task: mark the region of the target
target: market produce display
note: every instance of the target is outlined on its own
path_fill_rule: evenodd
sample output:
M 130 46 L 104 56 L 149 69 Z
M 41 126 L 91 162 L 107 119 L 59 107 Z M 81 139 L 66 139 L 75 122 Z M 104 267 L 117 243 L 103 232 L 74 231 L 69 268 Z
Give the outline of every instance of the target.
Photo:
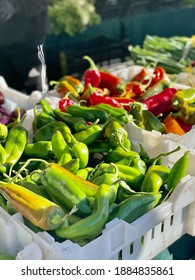
M 0 192 L 3 196 L 1 206 L 9 212 L 11 206 L 11 212 L 18 211 L 34 225 L 43 230 L 54 231 L 56 238 L 69 239 L 83 245 L 100 235 L 106 223 L 114 218 L 118 218 L 130 223 L 166 200 L 180 181 L 187 173 L 189 154 L 189 150 L 171 168 L 161 164 L 161 159 L 167 155 L 178 151 L 180 147 L 166 154 L 160 154 L 155 158 L 150 158 L 140 143 L 140 152 L 133 151 L 127 132 L 124 126 L 132 120 L 131 115 L 123 108 L 118 108 L 120 113 L 108 104 L 101 104 L 109 109 L 107 111 L 94 106 L 70 105 L 63 109 L 67 112 L 63 112 L 58 108 L 53 109 L 45 100 L 39 100 L 40 107 L 34 109 L 35 114 L 33 124 L 33 137 L 32 142 L 28 143 L 28 133 L 21 120 L 10 128 L 7 136 L 1 146 L 2 151 Z M 71 124 L 63 117 L 71 116 Z M 183 172 L 178 172 L 179 168 Z
M 188 174 L 190 154 L 190 150 L 186 150 L 173 164 L 165 165 L 163 159 L 170 155 L 182 150 L 179 144 L 173 149 L 166 152 L 160 152 L 156 157 L 151 157 L 145 149 L 143 144 L 138 141 L 139 151 L 134 150 L 127 128 L 129 124 L 147 131 L 157 131 L 162 134 L 171 134 L 183 135 L 191 131 L 195 122 L 194 112 L 195 96 L 195 89 L 191 86 L 186 88 L 174 83 L 170 80 L 164 67 L 160 66 L 149 68 L 142 66 L 138 72 L 128 81 L 114 74 L 97 67 L 90 57 L 84 56 L 91 66 L 84 73 L 82 81 L 72 76 L 65 76 L 57 81 L 50 81 L 59 97 L 59 102 L 55 107 L 43 98 L 34 106 L 32 126 L 29 131 L 23 124 L 28 113 L 17 109 L 17 118 L 6 126 L 6 131 L 1 128 L 0 159 L 0 205 L 8 214 L 13 215 L 18 212 L 22 215 L 27 226 L 34 232 L 46 231 L 59 241 L 69 240 L 83 246 L 93 241 L 101 235 L 107 224 L 115 219 L 120 219 L 130 224 L 168 200 L 178 185 Z M 33 138 L 28 138 L 30 132 Z

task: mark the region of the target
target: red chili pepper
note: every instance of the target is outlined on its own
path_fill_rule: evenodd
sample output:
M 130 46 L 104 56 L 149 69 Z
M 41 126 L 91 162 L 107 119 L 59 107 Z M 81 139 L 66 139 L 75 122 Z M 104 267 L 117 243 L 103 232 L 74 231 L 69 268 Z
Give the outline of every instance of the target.
M 100 85 L 101 79 L 101 75 L 99 70 L 94 63 L 92 59 L 88 56 L 84 56 L 83 58 L 87 60 L 90 64 L 90 68 L 84 72 L 84 92 L 87 89 L 89 84 L 93 87 L 99 87 Z
M 90 94 L 88 98 L 88 104 L 89 106 L 96 105 L 101 103 L 108 104 L 114 107 L 122 107 L 123 109 L 123 106 L 116 100 L 112 97 L 110 96 L 104 96 L 97 92 L 93 92 L 95 93 Z
M 166 72 L 164 68 L 159 66 L 155 68 L 153 73 L 151 81 L 148 86 L 147 88 L 151 88 L 152 87 L 157 83 L 162 80 L 164 80 Z M 143 83 L 144 84 L 148 83 L 148 79 L 146 80 L 144 80 Z
M 133 98 L 136 99 L 140 97 L 144 92 L 145 90 L 148 86 L 150 82 L 150 81 L 149 79 L 147 84 L 142 84 L 141 82 L 133 81 L 127 83 L 125 87 L 125 95 L 124 93 L 123 97 Z
M 110 95 L 119 94 L 124 93 L 125 89 L 125 85 L 120 78 L 108 72 L 102 71 L 100 71 L 101 79 L 100 87 L 102 88 L 106 88 L 110 91 Z
M 63 112 L 65 112 L 65 108 L 70 105 L 73 105 L 74 103 L 75 102 L 71 99 L 67 98 L 63 98 L 61 99 L 60 99 L 58 103 L 59 109 Z
M 128 111 L 131 109 L 131 105 L 134 101 L 135 103 L 135 100 L 130 98 L 118 97 L 113 97 L 116 101 L 120 103 L 121 107 L 122 105 L 124 109 Z
M 151 112 L 156 116 L 160 115 L 161 114 L 167 114 L 171 112 L 173 108 L 172 106 L 172 102 L 171 101 L 173 96 L 177 91 L 177 89 L 175 88 L 167 88 L 161 92 L 142 101 L 142 103 L 146 105 L 147 109 Z
M 101 95 L 109 95 L 109 91 L 106 89 L 99 88 L 97 87 L 92 87 L 89 83 L 88 87 L 83 93 L 81 97 L 82 99 L 87 101 L 90 95 L 95 92 L 100 94 Z
M 177 121 L 182 128 L 185 132 L 185 133 L 190 131 L 192 129 L 192 125 L 190 124 L 184 123 L 181 119 L 177 118 Z
M 124 92 L 124 84 L 123 84 L 121 79 L 118 77 L 108 72 L 100 70 L 95 64 L 93 60 L 88 56 L 84 56 L 83 58 L 87 60 L 90 64 L 90 69 L 86 70 L 84 74 L 84 86 L 85 90 L 88 86 L 88 84 L 90 84 L 94 87 L 96 87 L 105 88 L 109 90 L 111 95 L 118 93 Z
M 143 68 L 139 71 L 141 72 L 137 72 L 139 73 L 134 76 L 136 77 L 132 77 L 134 78 L 130 81 L 133 81 L 142 82 L 143 80 L 147 74 L 147 72 L 145 68 Z

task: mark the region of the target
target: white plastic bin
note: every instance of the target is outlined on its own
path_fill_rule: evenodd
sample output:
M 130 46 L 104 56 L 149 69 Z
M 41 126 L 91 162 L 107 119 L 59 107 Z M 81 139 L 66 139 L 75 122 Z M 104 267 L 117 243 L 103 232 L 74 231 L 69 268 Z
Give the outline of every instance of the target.
M 188 175 L 182 179 L 168 200 L 144 215 L 132 223 L 130 225 L 122 220 L 116 219 L 108 223 L 100 236 L 87 244 L 83 246 L 81 246 L 68 240 L 63 241 L 62 243 L 56 242 L 52 236 L 45 232 L 34 233 L 23 224 L 22 216 L 18 213 L 12 216 L 16 221 L 32 238 L 32 242 L 35 242 L 41 250 L 43 259 L 95 260 L 104 259 L 151 259 L 172 244 L 186 233 L 195 236 L 195 171 L 194 167 L 195 157 L 195 150 L 190 151 L 190 162 L 188 170 Z M 151 156 L 156 156 L 159 152 L 167 152 L 177 147 L 177 143 L 167 140 L 158 144 L 154 147 L 149 146 L 145 147 Z M 185 146 L 181 146 L 181 150 L 166 157 L 163 162 L 170 167 L 187 149 Z
M 27 228 L 23 228 L 19 223 L 15 221 L 16 220 L 0 207 L 0 253 L 3 254 L 7 254 L 19 260 L 26 259 L 24 260 L 35 259 L 42 259 L 42 252 L 38 245 L 32 241 L 32 232 L 28 232 Z

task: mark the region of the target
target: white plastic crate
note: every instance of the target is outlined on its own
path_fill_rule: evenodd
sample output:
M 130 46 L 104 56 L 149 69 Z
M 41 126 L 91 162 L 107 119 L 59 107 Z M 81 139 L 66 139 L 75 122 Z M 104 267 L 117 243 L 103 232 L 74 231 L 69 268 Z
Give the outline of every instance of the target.
M 180 144 L 183 145 L 188 148 L 195 149 L 195 124 L 190 131 L 181 136 L 176 134 L 171 133 L 167 134 L 162 134 L 159 132 L 154 130 L 152 131 L 148 131 L 137 126 L 133 123 L 128 123 L 125 127 L 129 135 L 129 139 L 134 143 L 140 142 L 154 147 L 159 143 L 160 143 L 166 140 L 170 140 L 175 142 L 180 145 Z
M 19 223 L 15 221 L 16 220 L 0 207 L 0 253 L 5 254 L 7 254 L 19 260 L 25 259 L 27 260 L 38 259 L 42 259 L 42 252 L 41 250 L 36 243 L 32 241 L 32 232 L 28 232 L 27 228 L 23 228 Z
M 89 243 L 82 247 L 77 244 L 67 240 L 61 243 L 57 242 L 51 238 L 50 243 L 48 241 L 48 234 L 46 232 L 35 234 L 31 231 L 35 243 L 39 240 L 38 245 L 42 252 L 43 259 L 53 260 L 51 259 L 84 260 L 112 259 L 114 260 L 121 259 L 125 260 L 130 259 L 134 260 L 145 259 L 151 259 L 186 233 L 195 236 L 195 178 L 189 175 L 181 182 L 168 200 L 130 224 L 127 223 L 121 220 L 116 219 L 108 223 L 100 236 Z M 18 221 L 21 226 L 22 221 Z M 36 239 L 34 235 L 38 235 Z
M 39 101 L 41 98 L 45 99 L 52 105 L 57 103 L 60 97 L 59 93 L 58 93 L 54 90 L 47 93 L 42 94 L 40 91 L 33 91 L 30 95 L 26 95 L 26 94 L 14 89 L 9 87 L 6 82 L 4 78 L 0 75 L 0 90 L 3 94 L 5 98 L 5 103 L 4 105 L 6 109 L 10 112 L 19 107 L 19 108 L 29 110 L 33 108 Z
M 100 236 L 84 246 L 81 246 L 68 240 L 61 243 L 55 241 L 53 237 L 47 232 L 34 233 L 23 224 L 22 216 L 18 213 L 12 216 L 21 228 L 31 235 L 31 241 L 37 244 L 42 253 L 42 259 L 52 260 L 53 259 L 86 260 L 111 259 L 151 259 L 186 233 L 195 236 L 195 171 L 194 167 L 195 157 L 195 152 L 193 149 L 190 154 L 188 174 L 178 185 L 168 200 L 144 215 L 132 223 L 130 225 L 122 220 L 116 219 L 108 223 Z M 162 152 L 167 152 L 177 147 L 177 143 L 167 140 L 158 144 L 154 147 L 149 146 L 145 147 L 150 156 L 155 156 Z M 181 150 L 164 158 L 164 164 L 170 166 L 188 149 L 184 146 L 181 146 Z

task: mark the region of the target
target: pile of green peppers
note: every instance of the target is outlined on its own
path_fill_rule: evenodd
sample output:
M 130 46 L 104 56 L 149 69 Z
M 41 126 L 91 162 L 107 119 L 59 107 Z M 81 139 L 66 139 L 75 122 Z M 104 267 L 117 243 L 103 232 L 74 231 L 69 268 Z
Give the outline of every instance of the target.
M 162 164 L 161 158 L 168 154 L 160 154 L 154 158 L 150 158 L 140 143 L 140 152 L 133 151 L 125 126 L 128 122 L 132 121 L 132 116 L 120 108 L 114 108 L 106 103 L 90 108 L 79 105 L 71 105 L 66 112 L 62 112 L 58 109 L 53 109 L 45 100 L 41 100 L 39 106 L 34 107 L 33 134 L 32 142 L 28 143 L 28 133 L 21 123 L 11 128 L 6 138 L 1 142 L 0 149 L 0 182 L 7 183 L 12 183 L 22 187 L 57 204 L 63 211 L 64 215 L 63 222 L 51 233 L 61 240 L 69 239 L 80 244 L 85 244 L 100 235 L 107 222 L 117 218 L 130 223 L 160 204 L 167 198 L 187 172 L 189 159 L 189 150 L 170 168 Z M 9 212 L 15 210 L 10 207 L 10 202 L 0 193 L 0 205 Z M 168 153 L 177 151 L 180 147 Z

